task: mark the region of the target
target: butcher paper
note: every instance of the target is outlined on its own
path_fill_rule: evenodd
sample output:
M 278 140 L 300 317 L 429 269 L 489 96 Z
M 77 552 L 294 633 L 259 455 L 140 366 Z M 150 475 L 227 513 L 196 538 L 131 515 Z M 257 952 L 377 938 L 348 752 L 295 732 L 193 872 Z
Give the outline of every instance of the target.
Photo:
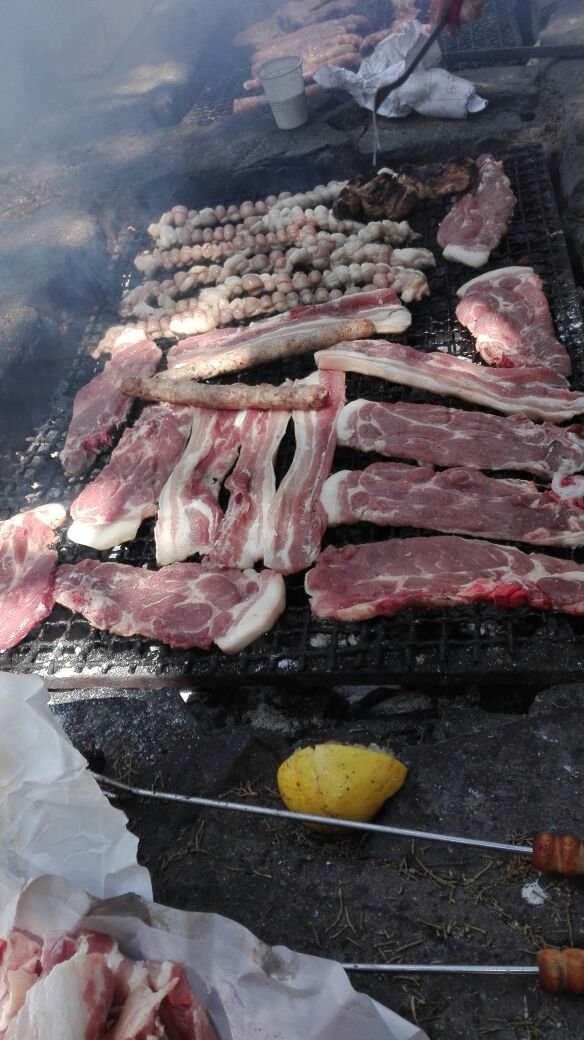
M 427 116 L 454 118 L 463 118 L 469 113 L 481 111 L 488 102 L 477 95 L 473 84 L 438 67 L 441 59 L 441 49 L 435 41 L 406 82 L 388 95 L 378 109 L 378 114 L 387 117 L 403 117 L 414 111 Z M 403 31 L 390 35 L 380 42 L 371 55 L 362 62 L 357 72 L 327 64 L 322 65 L 314 74 L 315 81 L 323 88 L 341 88 L 347 90 L 359 105 L 373 111 L 376 90 L 396 80 L 405 70 L 406 66 L 428 36 L 422 24 L 415 20 L 408 23 Z
M 158 960 L 170 959 L 184 964 L 193 992 L 202 1000 L 221 1040 L 429 1040 L 424 1032 L 369 997 L 354 990 L 341 966 L 336 962 L 293 952 L 283 946 L 269 947 L 253 936 L 247 929 L 219 915 L 178 911 L 133 897 L 120 897 L 103 902 L 93 899 L 60 878 L 46 877 L 34 881 L 18 894 L 13 881 L 0 875 L 0 934 L 5 935 L 13 925 L 46 937 L 55 932 L 87 928 L 113 936 L 128 956 Z
M 46 874 L 58 874 L 100 898 L 134 891 L 146 898 L 153 897 L 149 872 L 137 863 L 138 839 L 127 830 L 127 816 L 111 805 L 88 770 L 86 761 L 70 742 L 48 708 L 49 695 L 39 676 L 0 673 L 0 869 L 24 881 Z

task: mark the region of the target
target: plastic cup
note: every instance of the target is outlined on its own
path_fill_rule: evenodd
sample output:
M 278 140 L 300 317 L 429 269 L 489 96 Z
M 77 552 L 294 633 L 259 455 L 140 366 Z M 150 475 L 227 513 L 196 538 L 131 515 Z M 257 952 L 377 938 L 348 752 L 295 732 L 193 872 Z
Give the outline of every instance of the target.
M 288 130 L 296 128 L 307 122 L 308 114 L 302 69 L 302 58 L 295 56 L 282 56 L 269 60 L 261 65 L 257 73 L 269 102 L 277 126 L 281 129 Z

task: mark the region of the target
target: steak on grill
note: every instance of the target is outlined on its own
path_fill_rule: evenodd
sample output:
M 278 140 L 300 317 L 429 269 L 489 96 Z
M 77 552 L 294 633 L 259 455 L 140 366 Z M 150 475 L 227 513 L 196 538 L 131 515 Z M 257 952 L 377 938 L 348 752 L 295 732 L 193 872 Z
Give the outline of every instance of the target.
M 487 263 L 491 252 L 500 242 L 507 229 L 516 201 L 501 162 L 497 162 L 491 155 L 485 154 L 477 157 L 478 183 L 476 189 L 460 197 L 438 227 L 437 239 L 446 260 L 455 261 L 477 268 Z
M 65 472 L 74 475 L 83 473 L 90 467 L 98 454 L 110 445 L 112 430 L 126 418 L 132 402 L 121 390 L 122 383 L 130 379 L 148 378 L 155 373 L 163 352 L 139 330 L 128 329 L 119 336 L 112 348 L 112 356 L 100 373 L 78 391 L 73 404 L 73 413 L 64 448 L 60 456 Z
M 558 423 L 584 413 L 584 393 L 567 389 L 564 377 L 550 368 L 489 369 L 463 358 L 437 352 L 423 353 L 406 345 L 380 340 L 363 340 L 338 345 L 316 353 L 315 358 L 318 368 L 357 372 L 438 394 L 449 395 L 491 408 L 508 415 L 522 415 Z
M 340 621 L 361 621 L 380 615 L 389 617 L 406 608 L 436 608 L 489 602 L 507 608 L 527 605 L 542 610 L 552 610 L 575 615 L 584 614 L 584 568 L 572 562 L 538 553 L 528 554 L 518 549 L 454 536 L 429 536 L 385 541 L 340 548 L 328 547 L 321 555 L 316 565 L 306 576 L 305 585 L 314 615 Z
M 55 531 L 64 523 L 66 512 L 61 505 L 51 504 L 18 514 L 0 523 L 0 651 L 10 649 L 18 643 L 51 612 L 54 605 L 54 581 L 57 564 L 57 553 L 52 549 L 57 537 Z
M 436 405 L 415 404 L 402 402 L 390 403 L 359 399 L 349 403 L 340 412 L 337 421 L 337 444 L 366 452 L 374 452 L 398 459 L 407 459 L 442 467 L 459 466 L 490 470 L 518 470 L 532 473 L 549 482 L 554 476 L 574 474 L 584 470 L 584 440 L 582 427 L 564 428 L 548 423 L 537 424 L 522 416 L 501 417 L 478 411 L 468 411 Z
M 532 481 L 491 478 L 477 470 L 458 468 L 436 471 L 429 467 L 384 462 L 374 464 L 361 471 L 341 471 L 328 478 L 323 487 L 321 501 L 330 525 L 370 522 L 382 526 L 407 526 L 501 540 L 511 540 L 537 545 L 576 547 L 584 544 L 584 510 L 572 505 L 569 500 L 560 500 L 550 491 L 540 491 Z
M 134 538 L 143 520 L 156 514 L 158 497 L 183 450 L 191 428 L 192 408 L 161 404 L 146 407 L 134 426 L 125 431 L 106 466 L 91 483 L 86 486 L 72 504 L 69 510 L 74 521 L 67 532 L 70 540 L 101 550 L 107 549 Z
M 214 641 L 225 653 L 235 653 L 272 627 L 285 607 L 285 586 L 281 576 L 266 570 L 261 572 L 214 569 L 195 563 L 177 563 L 156 571 L 114 563 L 104 563 L 94 560 L 84 560 L 75 565 L 62 565 L 57 569 L 55 595 L 56 601 L 86 617 L 94 627 L 122 636 L 142 635 L 178 648 L 208 648 Z
M 543 292 L 541 278 L 530 267 L 509 267 L 485 273 L 464 284 L 457 292 L 460 301 L 456 308 L 456 317 L 476 338 L 475 349 L 488 364 L 500 367 L 549 367 L 568 377 L 571 372 L 570 357 L 565 347 L 557 340 L 547 300 Z

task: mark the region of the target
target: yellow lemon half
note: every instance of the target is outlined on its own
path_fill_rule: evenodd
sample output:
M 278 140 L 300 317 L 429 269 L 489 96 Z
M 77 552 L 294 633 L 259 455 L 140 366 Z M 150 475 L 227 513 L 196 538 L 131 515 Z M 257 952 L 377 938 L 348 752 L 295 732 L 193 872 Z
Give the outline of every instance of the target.
M 278 767 L 277 780 L 281 798 L 288 809 L 298 812 L 362 821 L 368 821 L 377 813 L 385 801 L 400 789 L 407 775 L 407 767 L 390 753 L 374 749 L 331 742 L 297 750 Z

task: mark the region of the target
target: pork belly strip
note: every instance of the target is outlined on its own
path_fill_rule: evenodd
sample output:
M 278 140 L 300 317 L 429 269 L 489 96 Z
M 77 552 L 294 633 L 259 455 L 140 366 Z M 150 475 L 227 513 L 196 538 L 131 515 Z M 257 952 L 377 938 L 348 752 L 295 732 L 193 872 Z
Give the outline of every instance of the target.
M 584 614 L 584 568 L 573 562 L 538 553 L 527 554 L 518 549 L 455 536 L 429 536 L 376 542 L 337 549 L 329 546 L 320 556 L 316 565 L 306 576 L 305 587 L 310 599 L 311 610 L 316 616 L 341 621 L 361 621 L 380 615 L 389 617 L 406 608 L 440 608 L 488 602 L 507 609 L 527 605 L 540 610 L 552 610 L 575 615 Z
M 361 471 L 341 471 L 329 477 L 322 488 L 321 500 L 329 525 L 350 524 L 364 521 L 383 526 L 407 526 L 497 540 L 511 540 L 537 545 L 576 547 L 584 544 L 584 510 L 556 497 L 552 491 L 540 491 L 532 481 L 488 477 L 479 471 L 460 467 L 437 471 L 429 467 L 387 462 L 374 464 Z
M 56 531 L 65 521 L 66 512 L 62 505 L 52 504 L 26 511 L 0 522 L 0 651 L 5 651 L 16 645 L 51 612 L 54 604 L 54 577 L 57 564 L 57 553 L 52 548 L 57 538 Z
M 549 423 L 537 424 L 522 416 L 502 417 L 476 411 L 467 411 L 436 405 L 380 402 L 361 399 L 350 402 L 342 409 L 337 419 L 337 444 L 368 452 L 374 452 L 398 459 L 407 459 L 442 467 L 462 466 L 490 470 L 518 470 L 532 473 L 548 481 L 557 475 L 570 475 L 584 470 L 584 440 L 582 428 L 563 428 Z
M 308 410 L 323 408 L 327 402 L 327 391 L 322 387 L 305 385 L 296 381 L 287 380 L 279 386 L 268 384 L 247 385 L 239 382 L 229 385 L 209 385 L 186 379 L 174 380 L 162 374 L 151 378 L 124 384 L 123 393 L 146 400 L 196 406 L 205 409 L 224 409 L 239 410 L 244 409 L 275 410 Z
M 25 1002 L 16 1016 L 11 1022 L 5 1035 L 5 1040 L 31 1040 L 42 1037 L 60 1037 L 69 1040 L 99 1040 L 103 1037 L 113 998 L 113 978 L 104 958 L 96 954 L 84 954 L 79 952 L 66 962 L 56 965 L 49 974 L 37 980 L 27 994 Z
M 455 356 L 436 352 L 425 354 L 405 345 L 381 340 L 364 340 L 353 343 L 343 343 L 316 354 L 315 359 L 319 369 L 352 371 L 442 395 L 451 395 L 495 410 L 507 415 L 520 415 L 552 422 L 562 422 L 584 413 L 584 393 L 567 389 L 565 378 L 550 368 L 490 369 Z
M 102 551 L 134 538 L 143 520 L 156 514 L 158 498 L 166 481 L 183 451 L 192 423 L 192 409 L 162 404 L 146 407 L 133 427 L 126 430 L 107 464 L 94 480 L 85 487 L 71 505 L 70 511 L 73 521 L 67 533 L 70 540 Z
M 226 373 L 239 372 L 260 365 L 325 348 L 340 341 L 364 338 L 375 333 L 375 325 L 367 319 L 353 319 L 355 320 L 332 322 L 317 331 L 307 331 L 291 332 L 277 336 L 264 335 L 257 343 L 251 340 L 225 350 L 217 350 L 212 354 L 202 355 L 169 370 L 168 375 L 169 379 L 186 378 L 200 380 L 212 378 Z
M 121 389 L 123 380 L 151 376 L 157 370 L 163 352 L 140 331 L 132 329 L 119 336 L 112 350 L 112 357 L 106 363 L 102 371 L 80 390 L 74 399 L 73 412 L 64 447 L 60 455 L 65 472 L 74 475 L 81 474 L 89 468 L 99 453 L 110 445 L 112 432 L 127 416 L 131 403 Z
M 285 586 L 281 575 L 266 571 L 213 569 L 196 563 L 176 563 L 156 572 L 121 564 L 85 560 L 75 565 L 63 565 L 57 569 L 56 601 L 82 614 L 97 628 L 122 636 L 139 635 L 158 640 L 176 648 L 207 648 L 214 642 L 226 653 L 235 653 L 272 627 L 285 607 Z
M 504 171 L 502 162 L 497 162 L 492 155 L 485 154 L 477 158 L 478 183 L 476 188 L 459 198 L 441 223 L 437 232 L 437 242 L 442 249 L 445 259 L 458 262 L 477 268 L 487 263 L 492 250 L 498 246 L 505 233 L 514 210 L 516 200 Z
M 191 434 L 187 447 L 170 474 L 159 497 L 157 522 L 155 528 L 156 557 L 158 565 L 166 565 L 183 560 L 196 553 L 208 553 L 215 541 L 224 515 L 219 503 L 219 495 L 223 479 L 233 466 L 243 439 L 247 434 L 251 421 L 248 412 L 219 411 L 213 412 L 202 409 L 194 409 Z
M 410 312 L 402 305 L 393 289 L 384 289 L 371 292 L 358 293 L 324 304 L 293 308 L 289 312 L 256 322 L 251 323 L 244 328 L 215 330 L 186 338 L 172 347 L 168 352 L 167 358 L 169 371 L 206 356 L 237 349 L 243 350 L 249 345 L 268 348 L 271 343 L 289 335 L 305 335 L 312 338 L 310 349 L 319 349 L 319 336 L 334 323 L 356 320 L 372 321 L 378 334 L 406 331 L 412 322 Z M 265 354 L 265 361 L 271 359 Z
M 544 294 L 540 277 L 529 267 L 508 267 L 482 274 L 466 283 L 456 292 L 460 300 L 456 308 L 456 317 L 476 337 L 475 349 L 487 363 L 500 367 L 528 367 L 547 366 L 567 377 L 571 374 L 571 361 L 565 346 L 557 340 L 547 300 Z
M 246 568 L 263 559 L 266 546 L 270 543 L 272 535 L 270 513 L 276 492 L 274 460 L 290 419 L 290 412 L 259 412 L 249 412 L 240 452 L 235 467 L 225 482 L 225 487 L 230 495 L 227 509 L 219 527 L 209 555 L 209 561 L 219 566 Z
M 316 412 L 294 412 L 293 416 L 296 444 L 294 458 L 275 495 L 268 515 L 268 525 L 271 531 L 271 538 L 264 550 L 264 564 L 274 570 L 287 574 L 305 569 L 317 558 L 327 521 L 325 512 L 320 503 L 320 492 L 330 470 L 336 444 L 336 417 L 345 400 L 345 379 L 341 373 L 315 373 L 307 378 L 306 383 L 318 383 L 327 389 L 329 402 L 326 408 Z

